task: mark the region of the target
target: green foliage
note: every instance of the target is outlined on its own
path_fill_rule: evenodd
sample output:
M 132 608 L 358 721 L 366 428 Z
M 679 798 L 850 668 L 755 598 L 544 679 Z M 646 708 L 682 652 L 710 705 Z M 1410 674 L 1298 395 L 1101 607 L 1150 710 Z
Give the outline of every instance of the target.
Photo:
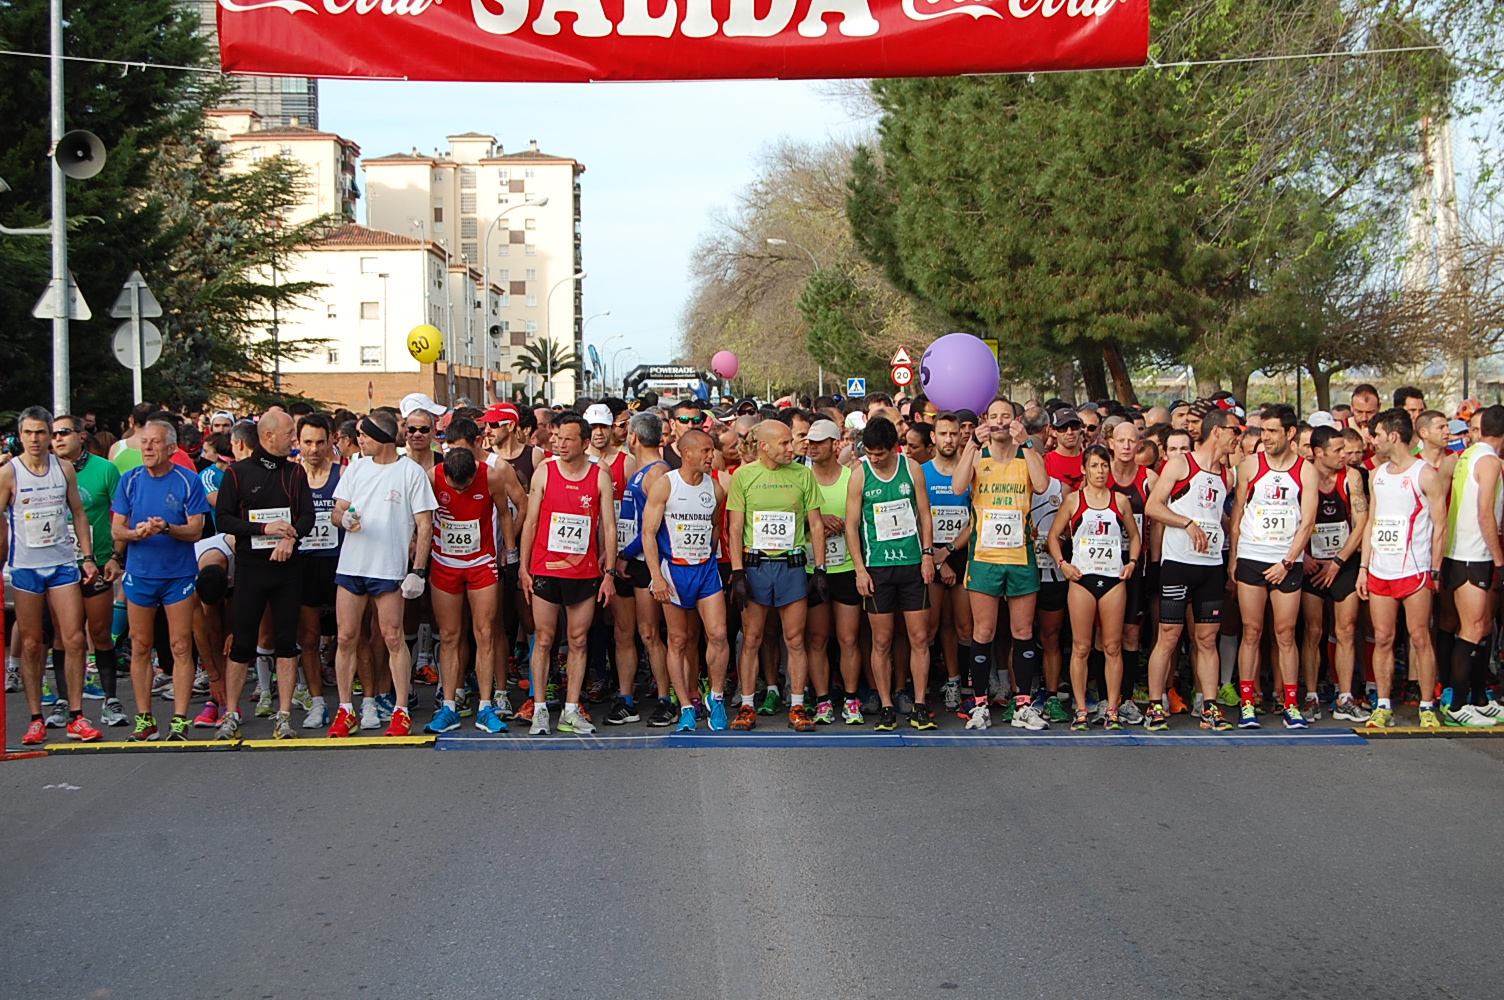
M 578 374 L 583 370 L 581 360 L 577 357 L 572 348 L 561 346 L 557 341 L 538 339 L 526 344 L 511 366 L 518 372 L 524 375 L 531 374 L 546 378 L 550 370 L 556 378 L 562 371 Z
M 885 377 L 888 369 L 888 359 L 875 353 L 868 345 L 882 326 L 882 319 L 870 294 L 847 275 L 833 270 L 817 271 L 807 280 L 798 300 L 798 307 L 807 328 L 807 348 L 811 356 L 820 359 L 827 370 L 843 377 L 863 376 L 875 382 Z

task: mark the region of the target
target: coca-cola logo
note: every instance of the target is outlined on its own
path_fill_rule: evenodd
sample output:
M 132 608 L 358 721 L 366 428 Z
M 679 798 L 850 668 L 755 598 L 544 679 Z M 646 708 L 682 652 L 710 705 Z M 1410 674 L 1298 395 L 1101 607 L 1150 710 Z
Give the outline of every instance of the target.
M 993 17 L 1004 19 L 1009 16 L 1021 19 L 1037 15 L 1047 18 L 1063 15 L 1069 17 L 1102 17 L 1125 0 L 1007 0 L 1008 16 L 990 5 L 996 3 L 1001 7 L 1001 0 L 903 0 L 903 11 L 910 19 L 924 21 L 959 14 L 974 18 Z

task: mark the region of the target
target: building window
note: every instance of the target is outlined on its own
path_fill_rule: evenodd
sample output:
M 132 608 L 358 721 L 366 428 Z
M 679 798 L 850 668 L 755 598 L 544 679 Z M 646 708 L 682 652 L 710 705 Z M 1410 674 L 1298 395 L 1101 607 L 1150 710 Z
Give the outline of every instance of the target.
M 367 274 L 380 273 L 379 258 L 371 257 L 360 257 L 360 271 Z
M 281 79 L 281 92 L 285 94 L 300 94 L 307 93 L 308 89 L 308 81 L 304 78 L 299 78 L 289 77 Z
M 525 230 L 536 230 L 536 220 L 533 218 L 527 218 L 525 221 Z
M 461 214 L 474 214 L 477 209 L 477 197 L 474 191 L 468 191 L 461 194 Z
M 533 334 L 537 332 L 537 322 L 532 320 L 527 320 L 525 323 L 525 330 L 527 334 Z
M 331 303 L 326 306 L 326 318 L 330 320 L 337 319 L 337 306 Z
M 478 237 L 478 220 L 472 216 L 462 216 L 460 223 L 460 238 L 473 240 Z
M 526 307 L 537 307 L 537 296 L 534 294 L 527 294 L 525 300 Z
M 499 295 L 499 308 L 509 308 L 511 304 L 510 297 L 510 293 L 504 292 Z
M 476 168 L 468 166 L 463 166 L 459 168 L 460 186 L 462 190 L 473 190 L 476 185 Z
M 254 146 L 249 149 L 249 157 L 252 162 L 262 162 L 265 158 L 265 154 L 264 147 L 260 146 Z
M 499 182 L 506 183 L 510 181 L 510 170 L 507 168 L 498 168 L 497 172 Z
M 520 330 L 514 330 L 510 332 L 510 340 L 512 346 L 526 346 L 526 334 Z
M 478 243 L 474 242 L 463 242 L 461 246 L 461 252 L 467 261 L 474 263 L 479 261 Z
M 508 269 L 502 269 L 497 272 L 497 281 L 503 283 L 510 282 L 510 273 Z
M 533 168 L 526 168 L 524 173 L 525 178 L 531 179 L 535 177 L 535 172 Z
M 526 280 L 531 281 L 537 280 L 537 273 L 536 269 L 530 269 L 525 269 L 525 276 Z
M 525 255 L 536 255 L 536 246 L 532 244 L 525 244 Z
M 363 320 L 381 320 L 380 303 L 375 301 L 362 301 L 360 307 L 360 318 Z
M 378 346 L 362 346 L 360 350 L 360 364 L 363 366 L 379 366 L 381 362 L 381 348 Z
M 280 144 L 280 156 L 284 158 L 291 158 L 293 154 L 293 149 L 291 145 L 287 144 Z
M 338 365 L 340 356 L 338 347 L 329 347 L 326 351 L 326 363 L 329 365 Z

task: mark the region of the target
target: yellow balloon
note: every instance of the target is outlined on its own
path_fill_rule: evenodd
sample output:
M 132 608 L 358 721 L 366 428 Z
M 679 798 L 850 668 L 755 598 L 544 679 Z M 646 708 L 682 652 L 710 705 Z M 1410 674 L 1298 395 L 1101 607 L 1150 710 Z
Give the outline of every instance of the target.
M 442 332 L 433 325 L 425 324 L 412 328 L 407 339 L 407 345 L 412 356 L 422 364 L 431 364 L 439 358 L 443 345 Z

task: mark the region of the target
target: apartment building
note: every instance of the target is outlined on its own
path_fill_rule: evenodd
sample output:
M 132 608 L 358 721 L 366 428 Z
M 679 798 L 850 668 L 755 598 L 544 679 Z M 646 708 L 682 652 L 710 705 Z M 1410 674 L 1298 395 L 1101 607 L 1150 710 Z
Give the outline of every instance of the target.
M 206 112 L 207 126 L 211 135 L 229 147 L 231 154 L 231 169 L 245 169 L 270 157 L 286 157 L 302 166 L 303 200 L 288 216 L 288 223 L 297 224 L 323 215 L 334 214 L 354 223 L 360 194 L 357 178 L 360 149 L 357 144 L 336 134 L 297 124 L 266 123 L 255 109 L 246 107 L 221 107 Z
M 315 78 L 232 75 L 223 78 L 234 88 L 225 98 L 225 104 L 254 110 L 267 125 L 299 125 L 316 129 L 318 125 L 318 82 Z M 201 31 L 213 51 L 218 51 L 217 20 L 217 0 L 197 0 Z

